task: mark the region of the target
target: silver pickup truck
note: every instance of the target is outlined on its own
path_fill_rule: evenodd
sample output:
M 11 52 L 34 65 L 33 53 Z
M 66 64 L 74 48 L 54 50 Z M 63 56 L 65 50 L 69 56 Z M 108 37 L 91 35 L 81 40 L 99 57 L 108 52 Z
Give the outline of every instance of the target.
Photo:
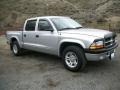
M 46 16 L 42 17 L 38 17 L 32 18 L 26 20 L 22 31 L 8 31 L 6 32 L 7 42 L 10 46 L 11 50 L 12 50 L 13 54 L 17 56 L 22 54 L 22 52 L 24 49 L 37 51 L 54 55 L 61 57 L 65 67 L 66 68 L 69 70 L 73 71 L 77 71 L 83 69 L 88 61 L 98 61 L 102 60 L 113 59 L 115 55 L 115 49 L 118 45 L 116 41 L 116 34 L 112 32 L 103 30 L 86 28 L 83 27 L 78 23 L 72 19 L 68 17 L 58 16 Z

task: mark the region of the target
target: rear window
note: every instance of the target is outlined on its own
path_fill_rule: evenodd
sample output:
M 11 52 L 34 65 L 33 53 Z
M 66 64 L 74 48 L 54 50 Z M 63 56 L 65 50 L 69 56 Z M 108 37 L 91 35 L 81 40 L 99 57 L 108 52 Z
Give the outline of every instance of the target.
M 35 30 L 36 22 L 38 20 L 28 20 L 26 24 L 25 30 L 28 31 L 34 31 Z

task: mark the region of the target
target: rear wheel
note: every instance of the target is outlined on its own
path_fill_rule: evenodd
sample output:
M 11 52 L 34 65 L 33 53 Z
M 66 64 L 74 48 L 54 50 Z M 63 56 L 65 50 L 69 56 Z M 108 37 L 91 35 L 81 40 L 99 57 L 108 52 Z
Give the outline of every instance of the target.
M 12 44 L 11 48 L 14 55 L 17 56 L 21 55 L 22 51 L 22 50 L 19 45 L 17 41 L 13 41 L 15 42 L 12 42 Z
M 62 56 L 63 61 L 65 68 L 66 68 L 71 71 L 77 71 L 82 70 L 85 66 L 87 62 L 85 58 L 84 52 L 80 47 L 76 46 L 68 46 L 68 47 L 64 49 Z

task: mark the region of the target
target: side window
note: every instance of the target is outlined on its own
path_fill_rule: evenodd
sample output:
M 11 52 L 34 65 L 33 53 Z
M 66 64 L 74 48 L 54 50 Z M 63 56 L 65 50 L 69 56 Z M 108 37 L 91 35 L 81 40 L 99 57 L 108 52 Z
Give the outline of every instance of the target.
M 38 20 L 28 20 L 26 24 L 25 30 L 28 31 L 34 31 L 35 30 L 36 22 Z
M 52 31 L 53 29 L 50 23 L 46 20 L 39 20 L 38 26 L 38 30 L 41 31 Z

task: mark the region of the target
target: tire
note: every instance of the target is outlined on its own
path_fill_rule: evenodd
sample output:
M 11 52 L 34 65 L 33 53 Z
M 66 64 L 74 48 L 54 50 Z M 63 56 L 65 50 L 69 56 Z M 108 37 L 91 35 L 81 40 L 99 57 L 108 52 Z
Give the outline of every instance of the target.
M 71 71 L 76 72 L 80 70 L 84 70 L 83 69 L 87 63 L 87 61 L 85 57 L 85 55 L 83 49 L 79 48 L 81 47 L 75 46 L 69 46 L 63 50 L 62 57 L 63 63 L 66 69 L 70 70 Z
M 12 42 L 11 48 L 14 55 L 16 56 L 20 56 L 22 54 L 22 50 L 19 45 L 17 41 L 13 41 L 15 42 Z

